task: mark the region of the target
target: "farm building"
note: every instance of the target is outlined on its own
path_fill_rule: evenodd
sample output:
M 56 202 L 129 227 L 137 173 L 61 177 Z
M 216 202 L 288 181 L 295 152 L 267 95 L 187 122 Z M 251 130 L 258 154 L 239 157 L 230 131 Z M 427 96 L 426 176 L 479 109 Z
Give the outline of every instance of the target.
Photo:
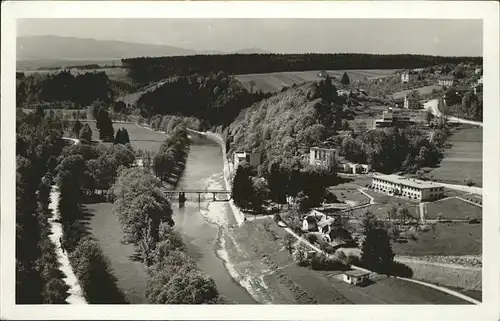
M 404 99 L 404 103 L 403 107 L 406 109 L 418 109 L 420 108 L 419 97 L 413 92 L 411 92 L 405 96 Z
M 327 148 L 315 147 L 311 147 L 310 150 L 309 164 L 312 165 L 327 165 L 334 161 L 338 154 L 336 149 Z
M 371 188 L 392 195 L 396 195 L 418 200 L 423 201 L 430 201 L 438 199 L 442 197 L 444 193 L 444 187 L 434 183 L 413 179 L 406 178 L 395 175 L 383 175 L 379 175 L 373 176 Z
M 235 153 L 234 156 L 234 162 L 233 160 L 234 169 L 236 169 L 240 163 L 245 161 L 246 162 L 253 166 L 257 166 L 260 165 L 261 161 L 261 154 L 259 153 L 255 153 L 241 152 L 239 153 Z
M 320 212 L 315 210 L 311 210 L 303 219 L 303 223 L 302 230 L 306 232 L 317 232 L 318 230 L 318 222 L 327 220 L 327 216 L 324 214 Z
M 369 279 L 369 272 L 366 272 L 358 270 L 350 270 L 352 271 L 347 271 L 343 273 L 343 278 L 344 282 L 355 285 L 362 285 L 366 283 Z
M 444 76 L 440 76 L 438 80 L 438 84 L 442 86 L 446 86 L 450 87 L 454 85 L 456 80 L 454 76 L 452 75 L 446 75 Z

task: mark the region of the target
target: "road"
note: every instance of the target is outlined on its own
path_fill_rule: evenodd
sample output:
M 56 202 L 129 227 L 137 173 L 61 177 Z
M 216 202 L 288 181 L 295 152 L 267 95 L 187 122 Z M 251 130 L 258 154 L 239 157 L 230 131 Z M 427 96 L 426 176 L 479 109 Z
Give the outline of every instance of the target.
M 431 111 L 432 114 L 437 117 L 441 116 L 442 114 L 439 110 L 438 106 L 439 102 L 439 100 L 437 99 L 433 99 L 424 104 L 424 109 Z M 448 116 L 448 122 L 459 123 L 468 124 L 478 126 L 483 126 L 483 123 L 481 122 L 468 120 L 452 116 Z

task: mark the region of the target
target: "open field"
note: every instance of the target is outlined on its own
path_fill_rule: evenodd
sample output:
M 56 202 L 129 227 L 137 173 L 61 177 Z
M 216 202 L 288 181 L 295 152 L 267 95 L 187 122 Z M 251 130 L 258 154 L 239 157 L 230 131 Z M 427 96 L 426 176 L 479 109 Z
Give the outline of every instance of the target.
M 408 243 L 393 243 L 393 251 L 398 255 L 418 256 L 435 255 L 476 255 L 481 254 L 482 248 L 482 224 L 455 223 L 440 223 L 432 224 L 432 229 L 426 232 L 419 232 L 416 241 L 409 240 Z
M 436 219 L 439 215 L 444 219 L 464 219 L 473 218 L 482 219 L 482 208 L 463 201 L 459 199 L 455 198 L 446 199 L 428 203 L 426 205 L 427 209 L 426 218 L 431 219 Z
M 353 210 L 351 214 L 355 218 L 361 219 L 367 211 L 371 212 L 378 218 L 382 219 L 386 219 L 388 211 L 393 207 L 393 204 L 375 204 L 359 209 Z M 407 208 L 411 216 L 417 219 L 420 217 L 418 206 L 414 204 L 408 203 L 400 203 L 400 205 L 394 204 L 397 209 Z
M 116 217 L 111 211 L 112 207 L 112 203 L 98 203 L 85 205 L 85 209 L 90 217 L 89 225 L 92 234 L 99 244 L 105 256 L 109 259 L 111 268 L 117 280 L 118 287 L 123 291 L 128 302 L 132 303 L 141 304 L 147 303 L 145 295 L 147 285 L 148 275 L 145 266 L 140 262 L 134 260 L 135 249 L 133 245 L 125 245 L 120 242 L 122 231 Z
M 131 144 L 134 150 L 148 150 L 151 152 L 157 152 L 159 148 L 164 141 L 166 137 L 165 135 L 155 131 L 150 130 L 146 128 L 140 127 L 134 124 L 120 123 L 112 123 L 116 134 L 119 128 L 124 128 L 127 130 Z M 95 121 L 87 122 L 92 130 L 92 135 L 93 140 L 97 140 L 99 136 Z M 103 143 L 106 144 L 111 144 L 109 143 Z
M 445 150 L 444 157 L 439 166 L 428 173 L 437 181 L 453 184 L 464 184 L 466 179 L 470 178 L 475 185 L 482 186 L 482 156 L 483 152 L 482 147 L 482 128 L 465 127 L 463 124 L 461 127 L 454 132 L 449 139 L 449 143 L 451 144 L 451 148 Z
M 259 74 L 253 74 L 237 75 L 234 77 L 238 80 L 249 90 L 251 89 L 251 81 L 255 82 L 253 89 L 256 90 L 261 90 L 264 92 L 279 92 L 283 87 L 287 87 L 309 81 L 318 81 L 324 78 L 318 77 L 319 70 L 311 71 L 281 72 Z M 388 76 L 393 74 L 395 70 L 372 70 L 331 70 L 326 72 L 332 77 L 336 77 L 339 81 L 345 71 L 348 75 L 351 81 L 360 79 L 366 76 L 369 79 L 378 78 Z
M 263 219 L 247 223 L 242 226 L 229 231 L 226 240 L 230 259 L 235 269 L 248 277 L 247 281 L 255 285 L 260 285 L 257 292 L 263 302 L 279 304 L 293 303 L 346 304 L 382 304 L 386 303 L 405 304 L 428 304 L 432 303 L 451 304 L 461 304 L 466 303 L 457 298 L 423 286 L 384 276 L 377 276 L 374 282 L 364 287 L 351 286 L 338 279 L 342 271 L 317 271 L 301 267 L 295 264 L 282 244 L 282 240 L 286 232 L 270 220 Z M 264 231 L 264 221 L 270 221 L 269 232 Z
M 441 87 L 443 86 L 435 84 L 437 85 L 432 85 L 405 90 L 397 92 L 392 94 L 393 99 L 399 99 L 404 98 L 406 94 L 410 93 L 411 91 L 416 90 L 422 95 L 431 94 L 433 89 L 439 90 L 443 88 Z

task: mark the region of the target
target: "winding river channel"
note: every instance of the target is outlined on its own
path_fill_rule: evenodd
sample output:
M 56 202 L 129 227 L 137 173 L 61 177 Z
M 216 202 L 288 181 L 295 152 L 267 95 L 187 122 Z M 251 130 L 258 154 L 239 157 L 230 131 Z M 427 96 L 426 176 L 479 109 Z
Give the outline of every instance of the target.
M 174 214 L 175 228 L 181 233 L 188 248 L 188 254 L 196 260 L 201 270 L 213 278 L 220 293 L 225 297 L 238 304 L 255 304 L 256 302 L 248 292 L 237 282 L 231 276 L 225 266 L 224 258 L 224 249 L 220 239 L 221 229 L 225 229 L 237 223 L 229 205 L 225 202 L 209 202 L 208 199 L 199 203 L 195 195 L 186 195 L 187 199 L 183 207 L 176 202 L 172 204 Z M 222 151 L 220 146 L 215 142 L 201 135 L 191 133 L 191 145 L 184 172 L 177 189 L 225 189 L 223 173 Z

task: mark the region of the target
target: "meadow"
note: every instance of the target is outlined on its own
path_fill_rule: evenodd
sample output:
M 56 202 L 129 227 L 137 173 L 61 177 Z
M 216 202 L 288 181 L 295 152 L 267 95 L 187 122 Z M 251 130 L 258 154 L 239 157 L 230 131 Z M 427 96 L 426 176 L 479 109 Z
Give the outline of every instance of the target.
M 482 187 L 482 165 L 483 161 L 482 154 L 483 153 L 482 146 L 483 137 L 481 128 L 462 125 L 459 129 L 455 130 L 448 141 L 451 147 L 445 150 L 444 157 L 439 167 L 434 169 L 429 172 L 429 176 L 438 181 L 446 183 L 464 185 L 468 178 L 477 186 Z
M 437 219 L 438 215 L 445 219 L 466 219 L 471 218 L 482 219 L 482 208 L 478 206 L 468 203 L 456 198 L 450 198 L 426 204 L 427 209 L 426 218 L 431 219 Z
M 403 98 L 409 93 L 414 90 L 418 91 L 421 95 L 426 95 L 431 94 L 434 89 L 439 90 L 443 88 L 441 85 L 431 85 L 427 86 L 415 88 L 410 89 L 397 92 L 392 94 L 393 99 L 399 99 Z
M 431 256 L 435 255 L 439 256 L 460 255 L 477 255 L 482 253 L 482 224 L 474 224 L 451 222 L 453 223 L 438 223 L 430 225 L 432 228 L 426 232 L 418 232 L 416 240 L 410 240 L 406 243 L 393 243 L 392 248 L 396 255 L 419 256 Z
M 305 82 L 316 81 L 323 79 L 322 77 L 318 76 L 319 70 L 311 71 L 281 72 L 258 74 L 252 74 L 236 75 L 235 78 L 241 82 L 246 89 L 251 90 L 260 90 L 264 92 L 278 92 L 284 87 L 288 87 L 294 84 L 300 84 Z M 336 77 L 339 81 L 345 71 L 347 73 L 351 81 L 351 82 L 365 77 L 369 79 L 373 79 L 392 75 L 395 70 L 391 69 L 378 70 L 374 69 L 372 70 L 330 70 L 326 72 L 332 77 Z M 254 84 L 252 89 L 252 80 Z

